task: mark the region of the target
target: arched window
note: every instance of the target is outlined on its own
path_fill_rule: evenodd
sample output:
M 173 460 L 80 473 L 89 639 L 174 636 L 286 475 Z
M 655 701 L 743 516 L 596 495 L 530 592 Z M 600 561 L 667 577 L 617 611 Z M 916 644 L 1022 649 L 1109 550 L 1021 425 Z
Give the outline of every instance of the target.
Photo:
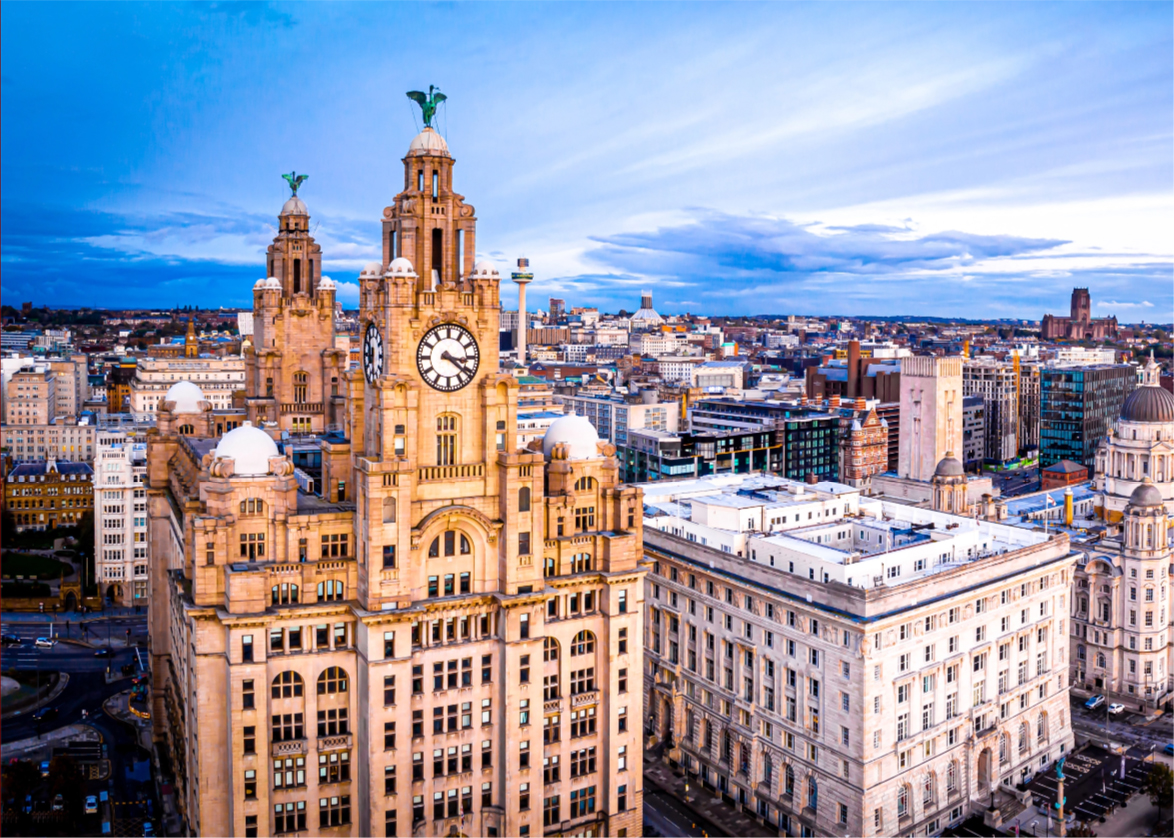
M 531 491 L 529 487 L 523 487 L 519 490 L 518 497 L 518 512 L 526 512 L 530 511 L 531 503 Z
M 932 773 L 927 773 L 923 781 L 923 803 L 927 809 L 931 807 L 933 803 L 935 794 L 934 784 L 934 777 Z
M 265 514 L 265 502 L 261 499 L 250 498 L 240 502 L 239 507 L 240 514 L 249 516 Z
M 817 780 L 813 777 L 808 778 L 807 801 L 807 807 L 814 811 L 817 810 L 818 798 L 818 787 Z
M 397 519 L 396 516 L 396 500 L 393 496 L 383 499 L 383 519 L 384 523 L 395 523 Z
M 593 633 L 584 629 L 578 633 L 574 638 L 571 645 L 571 656 L 577 656 L 594 653 L 595 645 L 595 637 Z
M 1000 764 L 1004 764 L 1008 763 L 1010 759 L 1009 746 L 1009 741 L 1006 733 L 1001 733 L 999 739 L 999 758 Z
M 793 796 L 795 781 L 794 771 L 791 765 L 787 765 L 785 768 L 784 777 L 784 794 L 789 797 Z
M 957 761 L 951 761 L 947 767 L 947 793 L 952 795 L 957 789 Z
M 559 661 L 559 644 L 555 638 L 548 636 L 544 640 L 544 649 L 543 656 L 544 662 Z
M 328 580 L 318 583 L 317 589 L 318 593 L 318 599 L 321 601 L 339 601 L 344 599 L 344 583 L 340 580 Z
M 179 426 L 179 435 L 194 435 L 194 425 L 184 423 Z
M 557 562 L 555 558 L 551 557 L 546 557 L 544 560 L 544 577 L 552 577 L 557 575 Z
M 592 570 L 592 557 L 590 553 L 580 553 L 573 556 L 573 573 L 588 572 Z
M 273 699 L 278 699 L 296 697 L 302 697 L 304 692 L 304 681 L 298 673 L 291 671 L 284 671 L 274 678 L 271 689 L 271 695 Z
M 584 491 L 593 490 L 596 485 L 596 481 L 593 477 L 585 476 L 577 480 L 574 487 L 575 491 Z
M 443 466 L 456 464 L 457 458 L 457 417 L 453 414 L 443 414 L 437 417 L 437 464 Z
M 732 762 L 732 743 L 731 738 L 728 732 L 723 730 L 720 737 L 721 749 L 721 759 L 727 762 L 727 763 Z
M 1097 652 L 1096 663 L 1097 667 L 1102 668 L 1106 667 L 1106 659 L 1103 653 Z
M 773 762 L 770 753 L 764 753 L 763 758 L 763 772 L 762 781 L 768 788 L 772 786 L 773 782 Z
M 909 802 L 908 787 L 905 785 L 901 785 L 898 790 L 897 803 L 897 812 L 899 817 L 906 817 L 909 813 Z
M 295 604 L 299 602 L 299 588 L 298 584 L 283 583 L 273 585 L 271 589 L 271 601 L 273 605 Z
M 327 668 L 319 677 L 317 683 L 317 693 L 321 695 L 347 692 L 348 686 L 348 675 L 341 667 L 333 666 Z
M 303 371 L 298 371 L 293 375 L 294 387 L 294 402 L 300 404 L 307 402 L 308 374 Z
M 441 556 L 441 546 L 443 543 L 443 553 L 445 557 L 455 556 L 458 548 L 461 555 L 471 554 L 471 543 L 465 534 L 450 530 L 445 532 L 442 536 L 437 536 L 430 545 L 428 556 L 432 558 Z
M 1047 713 L 1041 713 L 1037 720 L 1037 742 L 1042 743 L 1047 739 Z
M 1019 727 L 1018 736 L 1018 752 L 1021 754 L 1026 752 L 1028 747 L 1029 729 L 1026 722 L 1022 722 Z

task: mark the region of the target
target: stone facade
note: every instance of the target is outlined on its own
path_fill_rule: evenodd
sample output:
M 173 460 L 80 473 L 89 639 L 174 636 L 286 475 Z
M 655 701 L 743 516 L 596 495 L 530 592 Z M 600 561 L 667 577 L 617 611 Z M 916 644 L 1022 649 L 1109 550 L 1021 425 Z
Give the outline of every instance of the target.
M 4 508 L 13 513 L 17 531 L 50 529 L 60 526 L 77 526 L 83 514 L 93 510 L 93 470 L 85 463 L 59 461 L 50 457 L 43 462 L 21 463 L 9 471 L 4 481 Z
M 1044 315 L 1041 325 L 1041 339 L 1046 340 L 1093 340 L 1116 339 L 1118 332 L 1116 316 L 1103 319 L 1092 319 L 1091 314 L 1091 297 L 1088 288 L 1075 288 L 1072 293 L 1070 317 L 1057 317 L 1049 314 Z
M 103 432 L 99 434 L 95 462 L 95 576 L 101 594 L 121 606 L 147 605 L 149 598 L 146 485 L 146 435 L 129 435 L 123 432 Z
M 317 437 L 320 477 L 309 492 L 300 469 L 257 427 L 245 424 L 217 440 L 205 437 L 212 415 L 177 417 L 169 402 L 150 441 L 148 487 L 153 565 L 152 645 L 156 734 L 175 768 L 177 796 L 189 829 L 201 834 L 434 835 L 641 835 L 642 822 L 641 692 L 636 681 L 642 658 L 641 498 L 639 490 L 619 485 L 613 445 L 571 435 L 523 449 L 516 443 L 518 380 L 498 371 L 499 277 L 491 265 L 472 265 L 475 218 L 451 188 L 452 159 L 438 134 L 426 128 L 405 157 L 405 190 L 384 213 L 384 259 L 361 272 L 360 316 L 364 340 L 378 341 L 380 364 L 340 375 L 336 432 Z M 282 288 L 258 288 L 256 356 L 250 359 L 246 402 L 254 418 L 286 428 L 282 406 L 302 403 L 276 383 L 286 370 L 313 371 L 306 400 L 335 398 L 313 388 L 330 383 L 332 357 L 311 331 L 326 320 L 316 257 L 299 274 L 270 265 Z M 436 327 L 464 329 L 480 348 L 479 365 L 462 388 L 434 389 L 421 374 L 420 342 Z M 297 206 L 281 223 L 300 234 L 306 217 Z M 302 410 L 316 432 L 322 414 Z
M 5 406 L 5 423 L 11 425 L 46 425 L 57 415 L 57 375 L 46 365 L 41 364 L 24 368 L 13 373 L 7 383 Z
M 1020 449 L 1019 438 L 1020 414 L 1018 372 L 1016 365 L 985 359 L 964 362 L 963 369 L 963 392 L 964 396 L 979 395 L 984 401 L 984 461 L 1001 464 L 1016 460 Z
M 969 562 L 907 582 L 867 590 L 813 580 L 646 528 L 645 547 L 648 558 L 645 684 L 651 741 L 662 742 L 699 785 L 698 794 L 725 793 L 786 835 L 932 835 L 991 804 L 992 795 L 1043 769 L 1074 746 L 1068 721 L 1067 612 L 1075 561 L 1065 536 Z
M 961 357 L 918 356 L 901 359 L 900 437 L 899 477 L 925 482 L 929 481 L 938 462 L 950 451 L 963 452 L 963 386 Z
M 233 394 L 245 390 L 246 361 L 238 356 L 223 357 L 185 358 L 137 358 L 135 373 L 131 383 L 126 411 L 137 414 L 149 414 L 157 412 L 168 390 L 178 381 L 189 381 L 199 386 L 213 409 L 224 410 L 233 407 Z

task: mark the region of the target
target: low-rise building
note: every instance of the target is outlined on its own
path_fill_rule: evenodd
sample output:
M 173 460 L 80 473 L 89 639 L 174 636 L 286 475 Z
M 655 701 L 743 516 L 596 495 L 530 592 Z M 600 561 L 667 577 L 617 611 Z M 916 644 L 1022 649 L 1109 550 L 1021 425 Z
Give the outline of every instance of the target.
M 85 463 L 61 461 L 50 458 L 42 462 L 20 463 L 9 472 L 4 483 L 5 506 L 14 516 L 17 531 L 50 529 L 60 526 L 77 526 L 83 515 L 93 510 L 93 470 Z
M 28 425 L 20 424 L 4 425 L 0 430 L 4 452 L 10 455 L 14 462 L 35 462 L 53 458 L 66 461 L 92 462 L 94 455 L 94 444 L 96 429 L 92 424 L 66 421 L 62 419 L 48 424 Z
M 233 392 L 245 390 L 245 359 L 238 356 L 220 357 L 176 358 L 140 358 L 130 388 L 128 411 L 136 413 L 155 413 L 168 389 L 178 381 L 189 381 L 197 385 L 216 411 L 232 408 Z
M 39 363 L 20 368 L 11 374 L 7 383 L 5 398 L 5 422 L 10 425 L 47 425 L 57 414 L 57 379 L 55 374 L 47 364 Z

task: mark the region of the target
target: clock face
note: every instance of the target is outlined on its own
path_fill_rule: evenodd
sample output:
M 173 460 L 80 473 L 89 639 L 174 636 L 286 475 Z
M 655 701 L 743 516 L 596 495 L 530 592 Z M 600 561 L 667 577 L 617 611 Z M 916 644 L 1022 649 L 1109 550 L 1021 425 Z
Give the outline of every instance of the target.
M 382 337 L 377 326 L 372 323 L 366 329 L 363 342 L 363 367 L 365 376 L 368 382 L 373 383 L 383 373 L 384 365 L 384 346 Z
M 476 374 L 479 364 L 479 347 L 473 335 L 464 327 L 454 324 L 442 324 L 431 329 L 425 334 L 418 347 L 417 360 L 419 371 L 425 382 L 435 389 L 447 392 L 456 391 L 466 386 Z

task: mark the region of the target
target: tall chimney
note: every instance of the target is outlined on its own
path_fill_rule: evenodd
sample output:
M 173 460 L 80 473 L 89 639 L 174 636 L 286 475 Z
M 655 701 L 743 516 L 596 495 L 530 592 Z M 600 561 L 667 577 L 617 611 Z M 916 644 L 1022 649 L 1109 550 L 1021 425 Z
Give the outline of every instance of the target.
M 849 342 L 847 364 L 847 381 L 846 396 L 853 399 L 859 395 L 859 384 L 858 380 L 860 364 L 860 345 L 859 340 L 854 339 Z

